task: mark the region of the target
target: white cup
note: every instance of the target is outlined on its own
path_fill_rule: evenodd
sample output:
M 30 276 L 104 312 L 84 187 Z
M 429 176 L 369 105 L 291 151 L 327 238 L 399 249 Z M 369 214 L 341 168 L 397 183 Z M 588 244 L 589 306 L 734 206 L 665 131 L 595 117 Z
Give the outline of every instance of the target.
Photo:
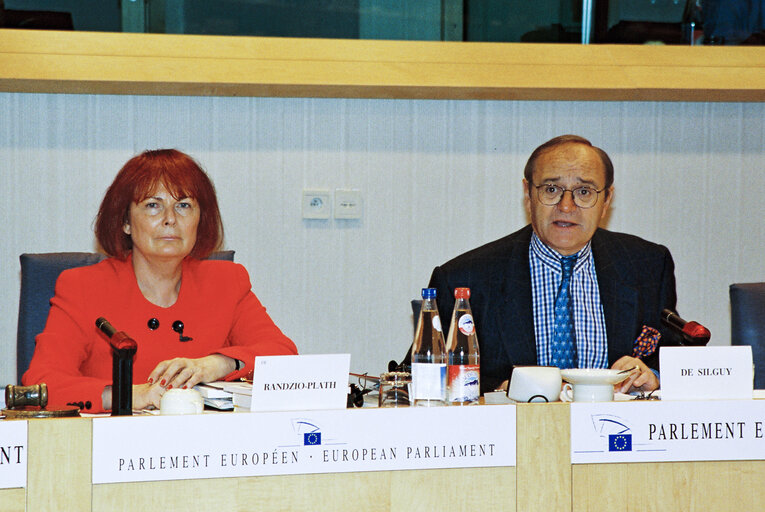
M 170 389 L 163 394 L 160 403 L 160 414 L 165 415 L 174 415 L 201 414 L 204 408 L 203 399 L 200 393 L 193 389 Z
M 556 367 L 540 366 L 516 366 L 513 370 L 507 394 L 507 397 L 518 402 L 552 402 L 558 400 L 561 390 L 562 379 L 560 369 Z
M 614 392 L 613 384 L 588 384 L 578 383 L 572 384 L 567 382 L 563 386 L 560 396 L 562 401 L 571 402 L 605 402 L 613 400 Z

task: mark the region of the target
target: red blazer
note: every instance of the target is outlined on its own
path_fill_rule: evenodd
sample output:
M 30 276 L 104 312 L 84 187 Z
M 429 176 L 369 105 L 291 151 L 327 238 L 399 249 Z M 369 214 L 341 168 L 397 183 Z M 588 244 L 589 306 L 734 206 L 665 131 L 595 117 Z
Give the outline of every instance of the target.
M 35 351 L 29 368 L 21 380 L 26 385 L 45 382 L 48 386 L 49 404 L 54 407 L 82 401 L 87 412 L 102 411 L 101 395 L 104 387 L 112 384 L 112 359 L 110 346 L 95 324 L 97 318 L 104 317 L 119 331 L 123 331 L 136 341 L 138 347 L 134 362 L 133 384 L 145 383 L 149 375 L 159 362 L 176 357 L 198 358 L 212 354 L 221 354 L 244 361 L 243 368 L 226 376 L 224 380 L 233 380 L 251 374 L 256 355 L 284 355 L 298 353 L 294 343 L 280 331 L 252 291 L 248 273 L 242 265 L 224 261 L 186 259 L 183 264 L 181 288 L 176 303 L 168 308 L 159 307 L 146 300 L 139 289 L 130 257 L 125 261 L 110 258 L 95 265 L 63 271 L 57 282 L 45 330 L 37 336 Z M 193 340 L 182 343 L 171 325 L 178 320 L 184 323 L 183 334 Z M 157 319 L 160 325 L 154 330 L 149 328 L 149 319 Z

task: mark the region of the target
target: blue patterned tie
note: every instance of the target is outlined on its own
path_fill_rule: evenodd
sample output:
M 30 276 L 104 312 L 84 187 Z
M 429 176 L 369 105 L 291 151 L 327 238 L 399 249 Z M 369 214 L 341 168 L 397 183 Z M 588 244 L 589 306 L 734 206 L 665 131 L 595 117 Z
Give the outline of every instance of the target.
M 572 272 L 577 256 L 573 255 L 561 258 L 562 276 L 555 302 L 555 326 L 551 350 L 551 365 L 564 369 L 577 367 L 576 340 L 574 327 L 573 308 L 570 287 Z

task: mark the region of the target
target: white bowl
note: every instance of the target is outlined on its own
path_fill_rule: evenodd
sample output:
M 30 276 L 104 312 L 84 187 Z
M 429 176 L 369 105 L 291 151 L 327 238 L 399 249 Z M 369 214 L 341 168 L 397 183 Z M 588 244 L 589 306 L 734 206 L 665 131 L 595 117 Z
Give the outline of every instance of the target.
M 561 373 L 560 369 L 556 367 L 534 366 L 516 366 L 513 370 L 507 394 L 507 397 L 518 402 L 550 402 L 558 400 L 561 389 Z
M 630 372 L 612 369 L 566 369 L 561 371 L 561 375 L 564 381 L 574 384 L 581 384 L 602 385 L 609 384 L 613 385 L 623 381 L 630 376 Z

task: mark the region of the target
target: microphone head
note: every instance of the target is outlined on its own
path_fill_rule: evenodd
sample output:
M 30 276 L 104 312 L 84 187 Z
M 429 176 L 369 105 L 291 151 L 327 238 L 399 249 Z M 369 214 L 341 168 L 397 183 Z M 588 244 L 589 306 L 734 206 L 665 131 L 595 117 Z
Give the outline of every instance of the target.
M 685 339 L 692 345 L 703 346 L 707 344 L 711 337 L 711 332 L 704 326 L 694 321 L 688 321 L 682 329 L 682 333 Z
M 709 341 L 711 337 L 711 333 L 707 328 L 695 321 L 686 321 L 670 310 L 665 308 L 662 312 L 661 322 L 675 332 L 681 335 L 682 339 L 681 344 L 691 346 L 705 346 Z
M 110 324 L 110 322 L 103 317 L 99 317 L 95 323 L 96 327 L 99 329 L 110 338 L 117 332 L 115 328 Z
M 120 350 L 137 351 L 137 343 L 125 333 L 121 331 L 117 332 L 115 328 L 103 317 L 99 317 L 95 322 L 98 329 L 100 329 L 107 336 L 109 344 L 116 350 Z

